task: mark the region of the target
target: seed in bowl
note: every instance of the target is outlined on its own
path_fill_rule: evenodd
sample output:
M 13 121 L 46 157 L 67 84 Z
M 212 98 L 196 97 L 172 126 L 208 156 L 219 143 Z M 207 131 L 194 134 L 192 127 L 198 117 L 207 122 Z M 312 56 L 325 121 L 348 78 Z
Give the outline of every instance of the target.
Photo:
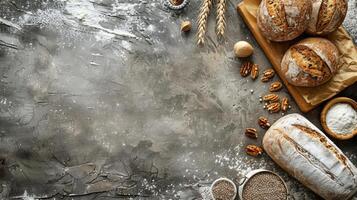
M 236 194 L 236 189 L 234 185 L 230 182 L 226 180 L 220 180 L 215 183 L 214 184 L 212 188 L 212 194 L 215 200 L 233 200 Z
M 286 200 L 287 198 L 287 190 L 284 183 L 281 179 L 281 178 L 274 174 L 269 172 L 260 172 L 251 177 L 248 181 L 244 186 L 242 194 L 243 200 Z

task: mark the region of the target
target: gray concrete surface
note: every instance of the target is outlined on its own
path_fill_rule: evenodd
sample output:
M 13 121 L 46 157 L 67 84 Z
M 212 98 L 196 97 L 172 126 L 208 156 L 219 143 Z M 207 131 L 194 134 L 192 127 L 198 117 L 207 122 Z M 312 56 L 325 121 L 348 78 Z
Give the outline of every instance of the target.
M 231 52 L 233 44 L 239 40 L 247 40 L 255 46 L 255 52 L 251 59 L 263 69 L 269 68 L 270 64 L 235 9 L 237 1 L 228 1 L 226 41 L 218 43 L 214 33 L 215 22 L 213 13 L 209 20 L 207 46 L 198 49 L 195 45 L 195 27 L 190 34 L 181 34 L 179 27 L 181 20 L 195 21 L 200 1 L 194 1 L 181 13 L 173 13 L 162 6 L 162 1 L 130 0 L 63 0 L 59 1 L 41 0 L 1 0 L 0 5 L 0 17 L 15 23 L 1 26 L 0 38 L 2 42 L 0 61 L 0 189 L 1 199 L 117 199 L 121 198 L 144 199 L 209 199 L 208 186 L 218 177 L 228 177 L 237 182 L 244 174 L 253 169 L 264 168 L 272 170 L 282 175 L 289 187 L 291 199 L 318 199 L 315 195 L 281 170 L 266 154 L 257 159 L 245 155 L 244 148 L 246 144 L 260 144 L 264 131 L 256 126 L 256 119 L 260 116 L 267 116 L 273 123 L 281 114 L 267 114 L 259 100 L 259 96 L 266 93 L 269 84 L 242 78 L 239 74 L 240 60 L 236 60 Z M 346 142 L 336 142 L 353 163 L 357 164 L 356 139 Z M 257 127 L 261 136 L 257 141 L 246 138 L 243 134 L 245 127 Z M 319 126 L 320 107 L 305 116 Z M 355 84 L 340 95 L 357 98 Z M 355 33 L 354 15 L 349 15 L 346 24 L 350 31 Z M 350 0 L 350 12 L 356 9 L 356 0 Z M 300 112 L 294 103 L 289 113 Z M 279 95 L 290 97 L 285 88 Z

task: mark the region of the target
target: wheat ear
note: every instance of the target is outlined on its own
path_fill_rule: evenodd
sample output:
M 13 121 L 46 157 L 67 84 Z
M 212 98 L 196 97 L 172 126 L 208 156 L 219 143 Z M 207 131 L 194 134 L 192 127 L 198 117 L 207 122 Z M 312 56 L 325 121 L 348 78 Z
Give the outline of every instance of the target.
M 217 37 L 221 39 L 224 36 L 226 27 L 226 20 L 225 16 L 226 8 L 226 0 L 217 0 L 217 4 L 216 19 L 216 33 Z
M 197 24 L 198 22 L 197 39 L 197 45 L 201 46 L 204 45 L 205 39 L 205 35 L 207 27 L 207 24 L 208 18 L 212 4 L 212 0 L 203 0 L 198 17 Z

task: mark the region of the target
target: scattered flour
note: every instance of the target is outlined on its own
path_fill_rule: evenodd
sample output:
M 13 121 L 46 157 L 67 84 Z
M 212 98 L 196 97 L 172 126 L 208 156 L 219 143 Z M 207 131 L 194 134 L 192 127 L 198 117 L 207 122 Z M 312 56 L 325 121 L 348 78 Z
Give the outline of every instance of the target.
M 219 165 L 221 167 L 226 167 L 231 170 L 235 170 L 239 176 L 243 176 L 247 174 L 249 172 L 256 169 L 263 168 L 267 169 L 266 168 L 270 167 L 268 163 L 263 157 L 257 162 L 254 159 L 253 161 L 248 157 L 243 156 L 244 151 L 241 150 L 245 147 L 243 147 L 243 144 L 240 144 L 233 149 L 229 149 L 224 152 L 220 154 L 217 154 L 216 157 L 215 163 Z
M 23 195 L 22 194 L 22 199 L 25 200 L 35 200 L 35 197 L 28 194 L 26 190 L 25 191 Z
M 117 0 L 112 5 L 112 11 L 115 13 L 119 11 L 125 11 L 126 13 L 126 14 L 130 15 L 134 15 L 135 13 L 135 7 L 138 5 L 134 3 L 122 3 Z
M 72 21 L 67 19 L 60 10 L 56 9 L 48 9 L 44 10 L 37 10 L 36 12 L 32 13 L 26 13 L 22 16 L 20 18 L 18 22 L 19 26 L 35 26 L 41 28 L 45 28 L 49 30 L 55 31 L 59 33 L 59 35 L 65 39 L 71 40 L 74 38 L 79 38 L 80 34 L 78 24 Z
M 107 21 L 107 17 L 94 7 L 93 3 L 88 0 L 67 0 L 65 9 L 71 16 L 77 19 L 84 25 L 89 27 L 94 28 L 99 30 L 95 38 L 98 40 L 106 40 L 114 38 L 116 36 L 123 36 L 133 38 L 137 38 L 135 35 L 125 30 L 119 30 L 118 28 L 112 29 L 104 28 L 100 23 Z M 121 8 L 129 9 L 127 5 L 120 5 L 122 6 L 117 5 L 113 10 L 117 10 Z
M 357 128 L 357 113 L 355 109 L 349 104 L 345 103 L 338 103 L 330 108 L 327 113 L 326 118 L 326 123 L 329 129 L 338 134 L 348 134 L 350 133 Z

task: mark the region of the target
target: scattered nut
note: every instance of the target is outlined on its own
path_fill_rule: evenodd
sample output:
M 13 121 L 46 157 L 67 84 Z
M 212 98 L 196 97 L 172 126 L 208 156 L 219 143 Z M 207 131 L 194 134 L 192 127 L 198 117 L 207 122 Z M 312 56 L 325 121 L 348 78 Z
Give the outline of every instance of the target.
M 257 156 L 261 155 L 263 153 L 263 149 L 262 148 L 255 145 L 248 145 L 246 148 L 246 152 L 248 155 L 256 157 Z
M 245 131 L 245 135 L 250 138 L 257 139 L 258 137 L 258 133 L 256 129 L 252 128 L 247 128 Z
M 289 107 L 289 103 L 288 98 L 284 97 L 282 100 L 281 105 L 281 109 L 284 113 L 285 112 L 287 111 Z
M 241 76 L 245 77 L 249 75 L 251 72 L 253 65 L 252 63 L 248 61 L 249 62 L 244 62 L 241 67 L 240 72 Z
M 264 96 L 263 95 L 263 100 L 267 102 L 275 102 L 279 101 L 279 96 L 275 94 L 270 93 L 272 94 L 268 94 Z
M 265 117 L 259 117 L 258 119 L 258 123 L 260 127 L 264 129 L 268 129 L 270 126 L 270 124 L 267 118 Z
M 251 73 L 251 78 L 254 80 L 258 77 L 259 73 L 259 68 L 257 64 L 255 64 L 252 66 Z
M 182 4 L 184 0 L 170 0 L 170 1 L 173 5 L 177 6 Z
M 276 102 L 277 103 L 271 103 L 268 105 L 267 105 L 266 109 L 267 107 L 267 110 L 273 113 L 276 113 L 280 111 L 281 107 L 280 103 Z
M 182 32 L 186 32 L 190 31 L 192 27 L 192 23 L 189 21 L 183 21 L 181 24 L 181 30 Z
M 274 77 L 275 73 L 276 72 L 272 69 L 268 69 L 263 72 L 263 77 L 261 79 L 262 82 L 267 82 Z
M 269 91 L 271 92 L 275 92 L 279 91 L 282 87 L 282 83 L 279 81 L 275 81 L 277 82 L 273 82 L 270 86 Z
M 244 41 L 241 41 L 237 42 L 234 46 L 234 52 L 237 57 L 246 57 L 250 56 L 253 52 L 254 50 L 252 46 L 248 42 Z

